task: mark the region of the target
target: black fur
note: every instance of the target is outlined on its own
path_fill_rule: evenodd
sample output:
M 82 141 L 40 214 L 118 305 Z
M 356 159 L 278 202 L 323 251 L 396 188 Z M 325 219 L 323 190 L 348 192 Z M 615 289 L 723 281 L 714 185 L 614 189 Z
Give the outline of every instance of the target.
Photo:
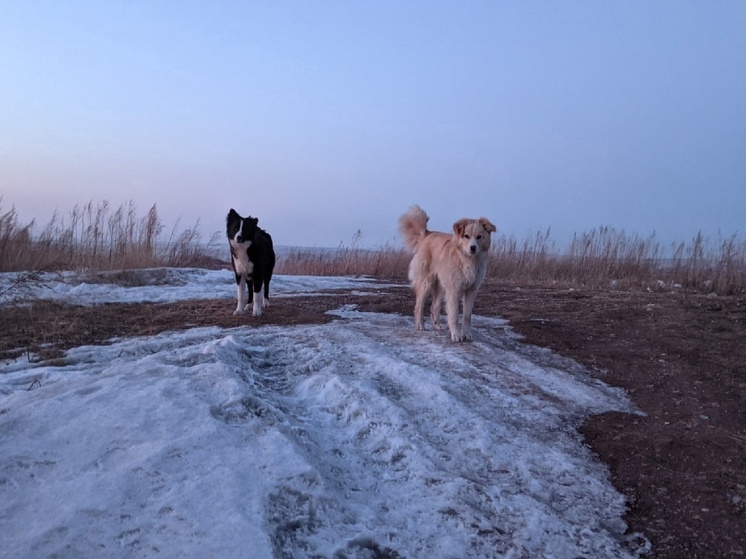
M 226 219 L 227 235 L 231 252 L 231 261 L 237 286 L 241 287 L 244 281 L 248 289 L 248 304 L 252 304 L 254 299 L 254 293 L 260 293 L 263 287 L 265 300 L 269 300 L 269 287 L 276 259 L 271 236 L 257 225 L 259 220 L 250 216 L 245 218 L 241 217 L 235 210 L 231 208 Z M 235 250 L 242 250 L 242 247 L 236 247 L 231 243 L 234 239 L 241 243 L 251 241 L 246 251 L 249 262 L 254 265 L 251 273 L 247 278 L 236 268 L 236 261 L 239 257 Z M 235 235 L 241 231 L 241 235 L 237 240 Z

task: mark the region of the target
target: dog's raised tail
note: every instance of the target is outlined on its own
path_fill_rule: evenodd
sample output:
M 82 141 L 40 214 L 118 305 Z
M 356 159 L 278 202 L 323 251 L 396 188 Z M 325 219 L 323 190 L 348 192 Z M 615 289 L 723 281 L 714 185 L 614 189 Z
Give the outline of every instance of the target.
M 399 218 L 399 227 L 405 246 L 413 252 L 416 251 L 419 241 L 427 234 L 427 224 L 430 218 L 425 211 L 417 205 L 414 205 L 405 213 Z

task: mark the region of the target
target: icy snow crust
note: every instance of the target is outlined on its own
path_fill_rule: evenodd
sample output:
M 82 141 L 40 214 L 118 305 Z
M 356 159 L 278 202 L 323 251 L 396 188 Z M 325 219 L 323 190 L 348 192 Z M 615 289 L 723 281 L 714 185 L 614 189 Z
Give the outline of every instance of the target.
M 585 415 L 613 410 L 635 412 L 623 393 L 590 378 L 576 363 L 520 342 L 500 320 L 474 317 L 475 343 L 453 345 L 443 333 L 416 332 L 411 317 L 363 313 L 347 307 L 336 311 L 339 320 L 322 326 L 203 328 L 69 350 L 64 364 L 36 366 L 20 360 L 0 364 L 0 557 L 58 557 L 383 558 L 619 558 L 632 556 L 622 545 L 624 502 L 608 481 L 608 471 L 582 443 L 575 429 Z
M 185 300 L 236 298 L 235 280 L 232 272 L 227 270 L 210 270 L 190 268 L 160 268 L 114 273 L 99 273 L 86 278 L 74 272 L 45 273 L 32 275 L 21 273 L 0 273 L 0 305 L 17 303 L 36 299 L 58 301 L 74 305 L 88 305 L 136 302 L 167 303 Z M 278 275 L 273 278 L 270 285 L 270 298 L 314 294 L 324 291 L 340 289 L 378 289 L 386 287 L 404 287 L 400 285 L 385 284 L 372 279 L 329 276 L 294 276 Z M 127 285 L 128 281 L 135 281 L 136 285 Z

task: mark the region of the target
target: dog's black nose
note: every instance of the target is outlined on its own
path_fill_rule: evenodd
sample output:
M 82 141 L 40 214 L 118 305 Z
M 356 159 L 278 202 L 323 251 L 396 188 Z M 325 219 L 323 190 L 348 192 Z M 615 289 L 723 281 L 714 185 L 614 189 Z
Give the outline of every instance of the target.
M 474 254 L 477 252 L 477 247 L 475 246 L 470 246 L 470 251 L 473 255 Z

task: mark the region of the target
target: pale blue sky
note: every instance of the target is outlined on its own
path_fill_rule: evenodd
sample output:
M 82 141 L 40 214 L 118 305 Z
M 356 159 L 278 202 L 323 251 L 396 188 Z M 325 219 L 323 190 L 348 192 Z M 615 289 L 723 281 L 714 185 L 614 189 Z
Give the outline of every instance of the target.
M 713 236 L 743 232 L 746 209 L 746 1 L 503 2 L 393 1 L 389 2 L 21 1 L 5 1 L 0 20 L 0 186 L 3 210 L 15 205 L 22 219 L 46 221 L 56 207 L 63 213 L 88 200 L 135 201 L 143 213 L 155 202 L 166 221 L 200 222 L 205 233 L 222 229 L 228 208 L 257 216 L 279 245 L 348 245 L 359 228 L 368 247 L 396 241 L 398 215 L 417 202 L 431 215 L 431 227 L 446 230 L 459 217 L 487 216 L 502 233 L 522 238 L 549 226 L 560 243 L 579 232 L 606 225 L 667 241 L 691 239 L 699 230 Z

